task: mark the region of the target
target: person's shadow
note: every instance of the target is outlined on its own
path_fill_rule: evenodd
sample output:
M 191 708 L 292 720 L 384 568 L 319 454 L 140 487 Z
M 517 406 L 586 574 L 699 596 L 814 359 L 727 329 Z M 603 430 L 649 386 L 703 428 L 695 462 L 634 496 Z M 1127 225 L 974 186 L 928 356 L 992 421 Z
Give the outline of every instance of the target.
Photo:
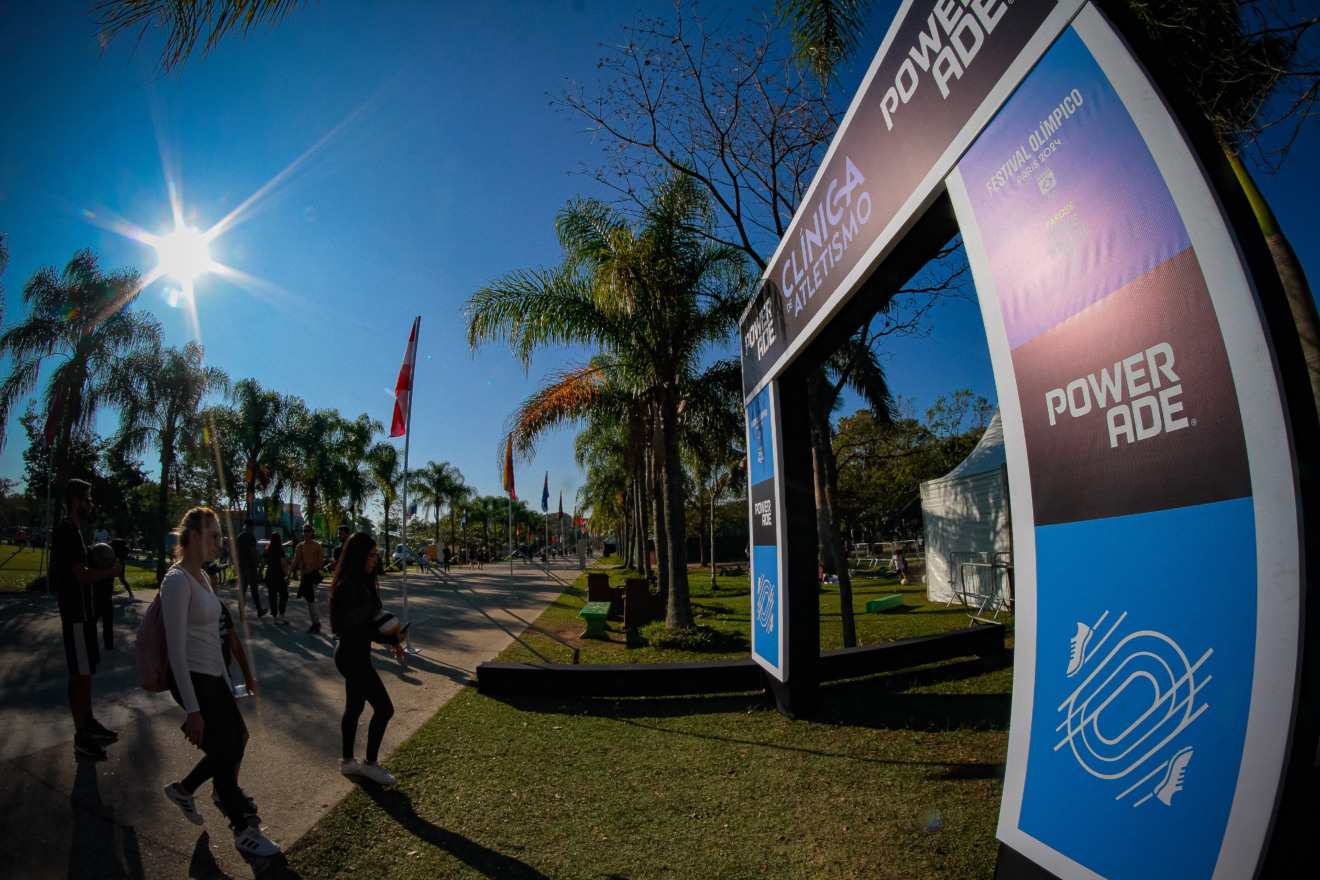
M 103 802 L 99 789 L 96 761 L 79 756 L 70 800 L 72 820 L 67 876 L 72 880 L 98 880 L 109 877 L 142 878 L 144 873 L 136 831 L 132 826 L 121 826 L 114 820 L 114 810 Z
M 461 835 L 434 825 L 417 815 L 408 796 L 402 792 L 368 784 L 361 787 L 382 809 L 406 830 L 420 840 L 448 853 L 487 877 L 511 878 L 511 880 L 549 880 L 545 875 L 517 860 L 481 845 Z

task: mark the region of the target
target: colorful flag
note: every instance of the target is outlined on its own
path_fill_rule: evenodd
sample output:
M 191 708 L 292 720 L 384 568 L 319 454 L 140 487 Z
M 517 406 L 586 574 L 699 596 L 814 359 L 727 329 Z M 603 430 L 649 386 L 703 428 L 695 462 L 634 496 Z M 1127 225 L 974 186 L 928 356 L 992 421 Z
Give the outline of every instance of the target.
M 541 501 L 541 508 L 544 513 L 548 513 L 548 500 L 549 496 L 548 487 L 548 471 L 546 472 L 545 481 L 543 487 L 543 493 Z
M 466 510 L 464 509 L 462 513 L 461 518 L 460 528 L 465 531 L 466 527 Z
M 562 519 L 564 515 L 563 511 L 562 498 L 562 489 L 559 495 L 559 499 L 558 518 Z
M 418 506 L 416 502 L 409 505 L 408 515 L 411 517 L 417 515 Z
M 506 451 L 504 470 L 504 490 L 509 496 L 510 500 L 516 500 L 515 489 L 513 464 L 512 443 L 512 435 L 509 436 Z
M 406 351 L 396 385 L 395 395 L 396 399 L 390 436 L 395 437 L 406 434 L 409 426 L 417 341 L 420 315 L 415 320 L 411 331 Z

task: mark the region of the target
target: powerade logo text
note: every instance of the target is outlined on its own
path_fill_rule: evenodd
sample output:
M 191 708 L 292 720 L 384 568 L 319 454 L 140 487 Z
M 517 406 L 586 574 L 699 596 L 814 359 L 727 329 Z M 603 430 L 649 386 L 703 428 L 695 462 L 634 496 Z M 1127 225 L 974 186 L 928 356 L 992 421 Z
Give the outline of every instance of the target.
M 926 74 L 934 81 L 944 99 L 950 96 L 950 81 L 961 79 L 985 44 L 987 35 L 993 32 L 1014 0 L 937 0 L 927 20 L 927 27 L 919 33 L 917 44 L 909 49 L 895 76 L 894 84 L 885 91 L 880 104 L 887 130 L 893 131 L 896 111 L 911 100 L 922 82 L 921 74 Z
M 745 356 L 752 353 L 758 361 L 764 355 L 776 339 L 776 332 L 771 302 L 768 298 L 762 305 L 755 318 L 745 331 L 744 340 Z
M 1073 380 L 1065 386 L 1048 391 L 1045 398 L 1050 427 L 1054 426 L 1065 416 L 1074 419 L 1084 417 L 1093 411 L 1104 412 L 1110 448 L 1118 448 L 1120 441 L 1130 444 L 1195 425 L 1195 420 L 1182 415 L 1183 402 L 1179 399 L 1184 389 L 1176 372 L 1174 351 L 1167 342 L 1162 342 L 1115 362 L 1111 370 L 1103 368 Z

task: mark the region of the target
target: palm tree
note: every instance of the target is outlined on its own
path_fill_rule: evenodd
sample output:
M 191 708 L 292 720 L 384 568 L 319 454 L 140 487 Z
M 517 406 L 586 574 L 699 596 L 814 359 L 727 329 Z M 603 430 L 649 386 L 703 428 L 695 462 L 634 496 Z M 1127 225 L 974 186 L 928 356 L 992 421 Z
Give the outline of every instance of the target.
M 9 260 L 9 252 L 6 233 L 0 231 L 0 326 L 3 326 L 4 318 L 5 298 L 5 294 L 3 282 L 3 275 Z
M 585 506 L 593 510 L 593 523 L 599 531 L 613 530 L 617 535 L 618 553 L 628 567 L 644 573 L 649 562 L 649 555 L 635 551 L 645 546 L 646 520 L 637 514 L 645 512 L 645 505 L 638 500 L 646 488 L 642 475 L 648 432 L 644 420 L 618 411 L 598 409 L 589 413 L 587 425 L 575 440 L 575 460 L 588 474 L 581 490 Z
M 372 489 L 372 480 L 365 464 L 374 436 L 384 431 L 383 423 L 363 412 L 355 419 L 346 423 L 343 431 L 341 452 L 343 468 L 343 488 L 347 496 L 350 519 L 359 520 L 363 514 L 362 506 Z M 353 527 L 356 531 L 356 521 Z
M 851 56 L 856 49 L 859 38 L 867 35 L 864 23 L 870 7 L 868 0 L 777 0 L 776 11 L 781 21 L 789 27 L 796 56 L 800 65 L 815 74 L 822 81 L 829 80 L 839 62 Z
M 206 431 L 208 440 L 207 447 L 202 453 L 216 473 L 216 481 L 221 489 L 221 495 L 227 509 L 239 507 L 243 497 L 244 460 L 237 439 L 242 419 L 238 409 L 222 404 L 216 404 L 206 408 L 199 414 Z M 232 523 L 223 522 L 226 533 L 232 534 Z
M 397 447 L 385 441 L 381 441 L 374 444 L 368 451 L 365 461 L 377 490 L 381 494 L 384 510 L 383 533 L 383 542 L 387 549 L 390 542 L 390 510 L 398 497 L 402 475 L 402 467 Z
M 741 254 L 731 248 L 715 246 L 701 233 L 713 223 L 707 195 L 686 176 L 671 175 L 660 180 L 650 196 L 650 211 L 642 222 L 632 226 L 609 206 L 594 200 L 574 200 L 557 217 L 557 232 L 565 256 L 559 268 L 514 272 L 475 293 L 465 305 L 470 346 L 505 338 L 526 367 L 534 351 L 551 344 L 576 344 L 599 348 L 620 380 L 649 401 L 656 417 L 654 457 L 660 478 L 662 518 L 656 532 L 664 534 L 669 604 L 666 625 L 671 628 L 692 624 L 687 582 L 685 500 L 680 453 L 679 400 L 707 348 L 727 339 L 747 294 Z
M 286 401 L 278 392 L 264 390 L 254 378 L 239 380 L 233 387 L 232 399 L 240 417 L 235 441 L 244 458 L 246 497 L 249 518 L 254 516 L 256 493 L 270 485 L 273 476 L 271 456 L 266 453 L 278 442 L 283 424 Z
M 851 337 L 827 359 L 824 365 L 810 373 L 807 384 L 807 416 L 809 424 L 816 506 L 817 535 L 822 563 L 838 575 L 844 648 L 857 645 L 850 576 L 841 538 L 837 459 L 833 446 L 834 428 L 832 418 L 844 386 L 850 387 L 869 405 L 877 422 L 887 425 L 893 422 L 894 403 L 870 336 L 869 326 Z
M 333 409 L 319 409 L 311 412 L 299 401 L 299 405 L 290 408 L 288 421 L 289 441 L 289 454 L 293 484 L 302 492 L 305 503 L 304 520 L 310 523 L 315 515 L 322 493 L 337 494 L 346 474 L 343 452 L 344 440 L 350 424 Z
M 99 407 L 107 398 L 110 388 L 105 381 L 117 359 L 140 347 L 159 345 L 160 327 L 150 316 L 128 310 L 139 291 L 137 272 L 128 268 L 105 274 L 100 270 L 98 257 L 89 249 L 78 251 L 60 273 L 52 266 L 43 266 L 29 279 L 22 290 L 26 316 L 0 334 L 0 356 L 11 358 L 11 372 L 0 384 L 0 450 L 6 441 L 5 431 L 14 402 L 35 390 L 43 360 L 54 356 L 61 358 L 51 375 L 44 394 L 44 410 L 56 417 L 58 450 L 68 449 L 72 431 L 90 426 Z M 61 483 L 65 476 L 62 465 L 56 471 Z
M 227 0 L 201 2 L 179 2 L 175 0 L 97 0 L 90 9 L 96 18 L 97 32 L 104 46 L 121 33 L 137 31 L 139 41 L 149 30 L 164 33 L 165 39 L 157 67 L 166 75 L 181 69 L 204 35 L 202 52 L 203 56 L 227 37 L 235 35 L 241 39 L 259 28 L 270 29 L 277 25 L 293 10 L 306 4 L 306 0 Z
M 120 406 L 120 426 L 115 445 L 134 455 L 153 448 L 159 450 L 160 471 L 156 529 L 154 536 L 157 578 L 162 580 L 168 567 L 164 537 L 169 530 L 168 493 L 178 453 L 182 447 L 199 446 L 203 443 L 203 422 L 198 411 L 202 402 L 212 392 L 228 390 L 229 379 L 222 369 L 205 366 L 202 344 L 191 340 L 182 349 L 155 347 L 138 349 L 119 361 L 111 372 L 111 399 Z
M 461 489 L 465 487 L 463 476 L 459 470 L 448 462 L 428 462 L 425 466 L 413 474 L 413 485 L 416 489 L 421 500 L 433 508 L 435 515 L 435 544 L 441 544 L 440 521 L 440 510 L 443 505 L 449 504 L 451 513 L 451 532 L 454 501 Z

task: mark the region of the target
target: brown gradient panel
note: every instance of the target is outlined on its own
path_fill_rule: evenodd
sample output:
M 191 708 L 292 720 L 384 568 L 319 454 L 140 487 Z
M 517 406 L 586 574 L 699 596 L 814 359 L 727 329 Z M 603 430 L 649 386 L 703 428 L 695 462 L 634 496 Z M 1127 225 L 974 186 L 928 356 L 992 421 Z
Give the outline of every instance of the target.
M 1250 481 L 1241 418 L 1225 348 L 1199 263 L 1190 248 L 1096 304 L 1017 348 L 1012 354 L 1021 398 L 1036 525 L 1049 525 L 1155 511 L 1250 496 Z M 1181 394 L 1169 398 L 1170 405 L 1181 402 L 1182 411 L 1159 412 L 1160 433 L 1132 443 L 1121 435 L 1112 448 L 1108 410 L 1116 404 L 1111 396 L 1102 408 L 1087 381 L 1091 411 L 1074 418 L 1066 408 L 1051 426 L 1048 394 L 1092 373 L 1099 382 L 1101 368 L 1113 375 L 1115 362 L 1162 343 L 1172 348 L 1175 383 L 1160 371 L 1161 387 L 1131 396 L 1126 375 L 1120 376 L 1123 405 L 1181 384 Z M 1154 428 L 1150 407 L 1142 407 L 1142 425 Z M 1136 381 L 1152 384 L 1146 358 L 1137 365 L 1148 373 Z M 1082 409 L 1086 398 L 1078 389 L 1072 396 L 1077 409 Z M 1186 427 L 1165 429 L 1177 419 L 1187 419 Z

